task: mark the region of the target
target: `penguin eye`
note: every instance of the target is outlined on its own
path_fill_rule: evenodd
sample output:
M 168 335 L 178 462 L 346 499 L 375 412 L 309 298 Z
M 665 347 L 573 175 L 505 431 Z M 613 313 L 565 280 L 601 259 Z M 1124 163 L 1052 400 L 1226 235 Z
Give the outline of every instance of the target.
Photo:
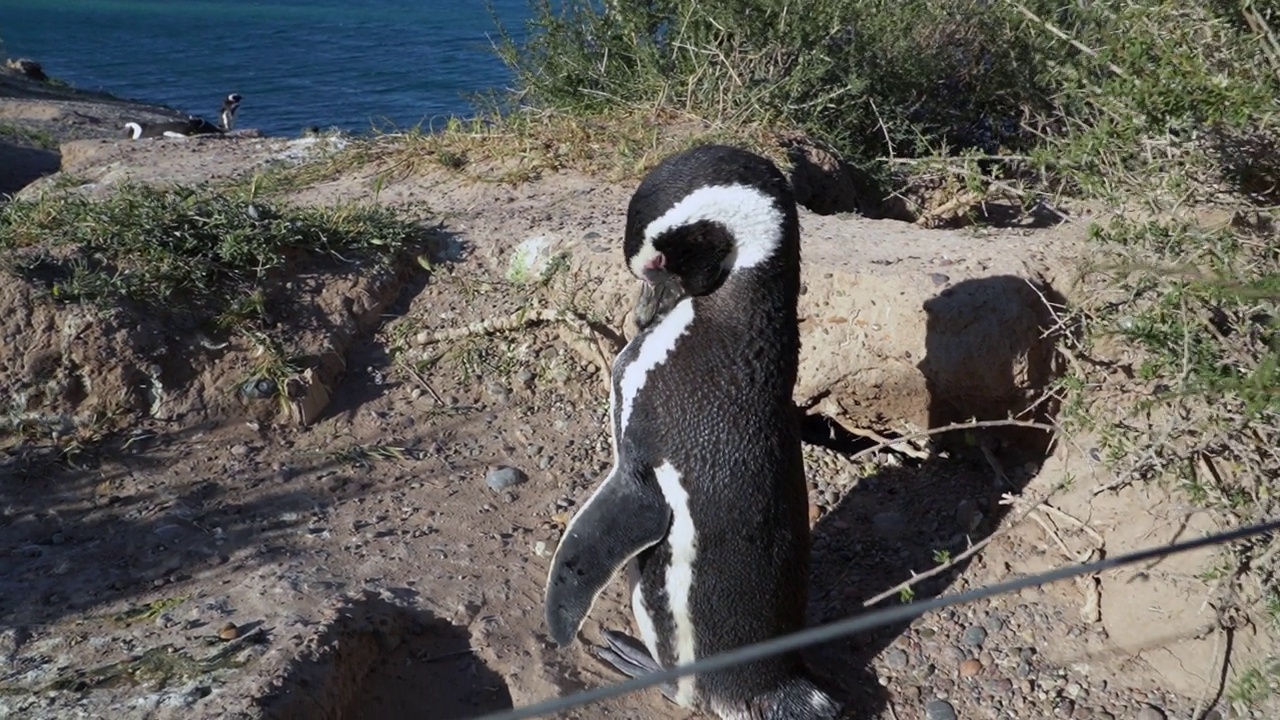
M 665 261 L 665 271 L 680 277 L 688 294 L 701 295 L 714 291 L 723 281 L 727 274 L 726 261 L 734 247 L 733 239 L 723 225 L 711 221 L 703 220 L 675 228 L 655 239 L 653 248 L 664 255 Z

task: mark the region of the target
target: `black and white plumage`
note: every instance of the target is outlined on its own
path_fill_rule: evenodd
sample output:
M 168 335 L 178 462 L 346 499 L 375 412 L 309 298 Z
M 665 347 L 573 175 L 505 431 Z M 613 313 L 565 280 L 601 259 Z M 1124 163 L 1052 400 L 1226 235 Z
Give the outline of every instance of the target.
M 163 137 L 189 137 L 199 135 L 224 134 L 233 128 L 235 115 L 242 99 L 241 95 L 233 93 L 224 98 L 219 116 L 219 124 L 215 125 L 197 116 L 190 116 L 185 120 L 157 123 L 142 123 L 131 121 L 126 123 L 125 127 L 130 139 L 136 140 L 144 138 Z
M 570 643 L 602 588 L 626 565 L 632 588 L 632 607 L 644 646 L 624 634 L 607 631 L 599 655 L 630 676 L 674 666 L 803 628 L 809 565 L 808 507 L 798 420 L 792 398 L 798 363 L 799 230 L 795 202 L 785 176 L 768 160 L 736 148 L 704 145 L 668 158 L 643 180 L 629 205 L 624 250 L 629 270 L 647 282 L 636 315 L 640 330 L 614 362 L 610 402 L 615 468 L 569 523 L 551 564 L 546 595 L 548 625 L 556 643 Z M 682 680 L 662 692 L 680 705 L 711 711 L 724 720 L 828 720 L 839 716 L 840 706 L 807 678 L 799 656 L 792 654 Z
M 221 129 L 225 132 L 229 132 L 233 129 L 236 113 L 242 100 L 242 96 L 236 93 L 232 93 L 225 97 L 220 110 L 219 118 Z

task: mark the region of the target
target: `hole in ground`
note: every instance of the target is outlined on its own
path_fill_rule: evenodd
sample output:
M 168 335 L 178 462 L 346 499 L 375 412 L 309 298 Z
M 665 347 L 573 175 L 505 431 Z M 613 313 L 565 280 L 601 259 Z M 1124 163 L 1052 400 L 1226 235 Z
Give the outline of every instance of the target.
M 474 654 L 466 629 L 438 618 L 424 610 L 396 605 L 376 597 L 366 595 L 341 607 L 334 617 L 304 643 L 305 652 L 292 666 L 276 692 L 259 702 L 266 717 L 283 720 L 357 720 L 370 717 L 385 720 L 456 720 L 514 707 L 504 679 L 489 668 Z

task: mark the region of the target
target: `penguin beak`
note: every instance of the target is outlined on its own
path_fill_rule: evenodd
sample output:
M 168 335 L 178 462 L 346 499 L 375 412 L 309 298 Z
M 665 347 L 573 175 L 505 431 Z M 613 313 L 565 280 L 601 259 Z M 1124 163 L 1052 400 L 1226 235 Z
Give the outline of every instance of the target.
M 635 321 L 638 328 L 644 329 L 669 312 L 686 294 L 680 277 L 665 270 L 650 266 L 644 270 L 644 281 L 635 311 Z

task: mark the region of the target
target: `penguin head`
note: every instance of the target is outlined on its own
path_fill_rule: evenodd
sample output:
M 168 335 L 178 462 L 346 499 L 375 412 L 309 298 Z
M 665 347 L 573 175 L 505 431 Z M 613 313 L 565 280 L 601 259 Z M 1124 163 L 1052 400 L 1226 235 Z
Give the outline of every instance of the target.
M 236 93 L 232 93 L 227 96 L 224 102 L 224 106 L 229 108 L 231 107 L 238 106 L 242 100 L 242 95 Z
M 628 270 L 664 295 L 704 295 L 715 291 L 734 274 L 752 271 L 768 273 L 794 269 L 798 273 L 798 225 L 794 200 L 786 179 L 772 162 L 751 152 L 726 146 L 708 145 L 681 152 L 663 161 L 644 178 L 629 204 L 624 249 Z

